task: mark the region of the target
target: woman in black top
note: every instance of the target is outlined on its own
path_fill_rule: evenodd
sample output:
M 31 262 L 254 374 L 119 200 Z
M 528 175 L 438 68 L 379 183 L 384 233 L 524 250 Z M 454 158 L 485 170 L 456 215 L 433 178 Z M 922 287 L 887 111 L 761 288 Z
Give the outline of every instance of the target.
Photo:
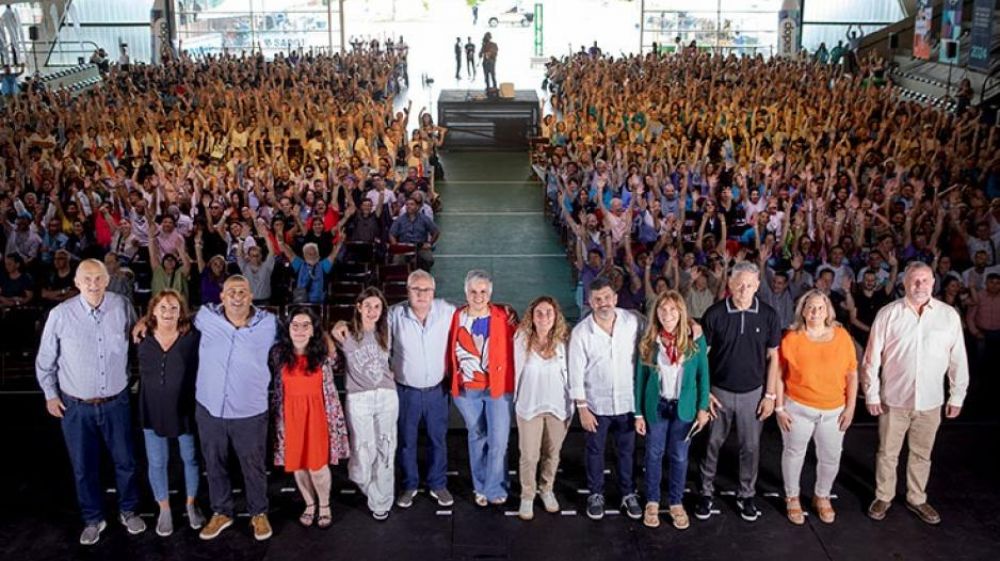
M 199 529 L 206 519 L 195 504 L 199 480 L 199 468 L 196 457 L 194 433 L 195 381 L 198 365 L 199 333 L 192 327 L 183 297 L 174 290 L 166 289 L 154 296 L 149 305 L 145 320 L 150 336 L 145 337 L 137 346 L 140 378 L 140 413 L 148 462 L 148 474 L 154 497 L 161 508 L 156 528 L 157 534 L 164 537 L 172 534 L 173 526 L 169 502 L 167 469 L 169 456 L 169 438 L 177 438 L 183 462 L 187 500 L 186 507 L 190 525 L 194 529 Z

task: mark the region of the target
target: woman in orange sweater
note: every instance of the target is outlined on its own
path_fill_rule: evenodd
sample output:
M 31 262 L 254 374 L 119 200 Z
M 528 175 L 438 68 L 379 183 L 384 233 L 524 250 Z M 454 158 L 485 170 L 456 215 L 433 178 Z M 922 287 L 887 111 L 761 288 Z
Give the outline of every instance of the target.
M 779 351 L 782 374 L 778 387 L 775 413 L 783 436 L 782 471 L 785 488 L 787 517 L 794 524 L 804 524 L 804 515 L 799 498 L 799 483 L 805 455 L 810 439 L 815 441 L 817 469 L 813 503 L 821 521 L 832 524 L 836 515 L 830 503 L 831 487 L 839 469 L 844 433 L 852 422 L 857 394 L 857 361 L 853 342 L 848 332 L 834 320 L 834 308 L 828 296 L 815 288 L 803 295 L 797 305 L 793 324 L 782 340 Z

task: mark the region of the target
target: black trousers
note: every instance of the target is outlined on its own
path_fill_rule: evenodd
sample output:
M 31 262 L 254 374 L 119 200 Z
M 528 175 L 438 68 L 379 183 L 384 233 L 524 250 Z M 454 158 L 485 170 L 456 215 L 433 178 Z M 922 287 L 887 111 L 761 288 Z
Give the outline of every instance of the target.
M 483 69 L 486 86 L 487 88 L 497 88 L 497 81 L 495 73 L 495 61 L 491 61 L 483 60 Z
M 255 416 L 238 419 L 225 419 L 214 417 L 200 403 L 196 409 L 196 418 L 207 475 L 212 512 L 234 517 L 234 505 L 230 476 L 228 471 L 230 444 L 238 459 L 243 475 L 247 510 L 251 516 L 268 512 L 266 466 L 266 446 L 268 427 L 268 416 L 266 412 Z

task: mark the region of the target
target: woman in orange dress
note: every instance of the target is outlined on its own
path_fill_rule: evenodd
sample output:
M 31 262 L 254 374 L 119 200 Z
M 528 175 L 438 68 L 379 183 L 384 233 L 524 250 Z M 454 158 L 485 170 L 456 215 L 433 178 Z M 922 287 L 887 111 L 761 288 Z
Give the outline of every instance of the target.
M 320 320 L 312 310 L 305 307 L 291 310 L 270 355 L 270 364 L 274 379 L 273 409 L 275 413 L 275 465 L 283 466 L 286 472 L 292 473 L 306 506 L 299 520 L 305 527 L 315 523 L 322 528 L 328 528 L 332 522 L 330 506 L 331 475 L 328 464 L 335 464 L 349 455 L 346 423 L 333 379 L 332 360 Z

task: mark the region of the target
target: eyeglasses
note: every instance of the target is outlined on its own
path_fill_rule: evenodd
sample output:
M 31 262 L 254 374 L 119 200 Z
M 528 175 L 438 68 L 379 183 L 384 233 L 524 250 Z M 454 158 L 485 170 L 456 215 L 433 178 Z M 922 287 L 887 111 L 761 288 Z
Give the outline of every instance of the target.
M 408 287 L 409 291 L 419 294 L 425 294 L 432 293 L 436 290 L 433 288 L 426 288 Z

